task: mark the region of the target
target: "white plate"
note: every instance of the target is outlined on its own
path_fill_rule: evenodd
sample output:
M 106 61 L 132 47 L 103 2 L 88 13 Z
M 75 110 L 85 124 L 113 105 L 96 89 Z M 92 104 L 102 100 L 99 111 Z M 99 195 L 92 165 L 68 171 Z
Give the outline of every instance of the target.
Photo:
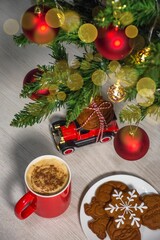
M 111 180 L 120 181 L 128 185 L 129 187 L 134 188 L 138 191 L 139 194 L 147 193 L 157 193 L 157 192 L 150 184 L 143 180 L 137 177 L 129 175 L 125 175 L 116 174 L 118 175 L 114 175 L 103 178 L 92 185 L 86 193 L 83 198 L 80 208 L 80 220 L 82 228 L 88 240 L 99 240 L 99 238 L 89 229 L 88 225 L 88 221 L 92 219 L 91 217 L 86 215 L 84 211 L 84 204 L 86 203 L 90 203 L 92 198 L 95 194 L 96 189 L 102 184 L 106 182 Z M 141 232 L 141 240 L 160 240 L 160 230 L 151 230 L 147 227 L 141 226 L 140 230 Z M 107 240 L 111 240 L 108 236 L 104 239 Z

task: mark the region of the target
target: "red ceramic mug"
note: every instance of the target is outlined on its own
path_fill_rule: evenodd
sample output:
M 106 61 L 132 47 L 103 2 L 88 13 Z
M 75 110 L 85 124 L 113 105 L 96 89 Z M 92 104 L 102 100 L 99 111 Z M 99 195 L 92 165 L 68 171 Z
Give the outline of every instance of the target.
M 46 218 L 50 218 L 58 216 L 62 214 L 68 207 L 70 203 L 71 197 L 71 172 L 68 165 L 67 165 L 65 161 L 60 158 L 56 156 L 50 155 L 45 155 L 35 159 L 30 163 L 26 169 L 24 177 L 25 179 L 26 190 L 27 190 L 26 194 L 16 203 L 15 208 L 15 214 L 18 218 L 22 220 L 28 217 L 33 213 L 35 213 L 40 216 Z M 55 160 L 59 165 L 59 163 L 64 166 L 67 170 L 68 175 L 67 178 L 65 186 L 61 189 L 59 189 L 59 191 L 52 194 L 41 194 L 34 191 L 29 185 L 28 181 L 27 176 L 29 169 L 30 169 L 37 164 L 43 163 L 41 162 L 46 159 L 50 161 L 50 160 L 54 162 Z

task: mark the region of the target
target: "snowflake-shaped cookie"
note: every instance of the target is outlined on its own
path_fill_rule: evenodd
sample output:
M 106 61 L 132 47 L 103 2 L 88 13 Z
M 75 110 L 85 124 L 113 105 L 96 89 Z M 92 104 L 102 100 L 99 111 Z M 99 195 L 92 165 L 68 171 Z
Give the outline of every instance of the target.
M 132 190 L 127 192 L 117 191 L 119 190 L 114 189 L 111 202 L 106 206 L 105 210 L 106 210 L 108 215 L 115 218 L 114 219 L 114 220 L 116 224 L 117 228 L 119 228 L 123 227 L 127 225 L 131 225 L 133 227 L 137 227 L 139 228 L 141 224 L 141 220 L 140 216 L 144 213 L 145 209 L 147 209 L 147 206 L 145 206 L 144 202 L 143 202 L 139 199 L 139 195 L 137 191 L 136 190 Z

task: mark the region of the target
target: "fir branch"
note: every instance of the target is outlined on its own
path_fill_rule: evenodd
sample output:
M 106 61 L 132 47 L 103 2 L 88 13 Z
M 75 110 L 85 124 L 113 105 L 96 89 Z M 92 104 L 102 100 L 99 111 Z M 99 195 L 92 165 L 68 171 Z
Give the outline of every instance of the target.
M 59 60 L 65 59 L 66 61 L 68 58 L 65 48 L 63 48 L 65 47 L 61 45 L 58 41 L 57 39 L 56 41 L 49 45 L 48 44 L 48 48 L 50 48 L 52 52 L 53 53 L 49 54 L 51 57 L 58 61 Z
M 136 87 L 128 87 L 130 88 L 125 88 L 125 94 L 126 92 L 125 100 L 126 102 L 126 100 L 131 101 L 136 98 L 137 92 Z
M 48 72 L 52 72 L 54 68 L 54 66 L 52 65 L 39 65 L 38 63 L 37 68 L 43 73 Z
M 147 113 L 148 115 L 152 117 L 154 116 L 156 120 L 159 120 L 160 118 L 160 104 L 159 106 L 155 104 L 153 105 L 149 107 L 148 106 Z
M 26 45 L 31 43 L 25 36 L 24 34 L 19 34 L 21 35 L 16 36 L 18 35 L 14 35 L 13 38 L 14 41 L 18 47 L 25 47 Z
M 143 117 L 142 115 L 141 108 L 137 105 L 127 105 L 126 107 L 122 109 L 119 115 L 120 121 L 124 123 L 124 122 L 133 123 L 133 122 L 136 123 L 140 122 Z
M 158 88 L 155 93 L 155 95 L 154 93 L 155 97 L 154 104 L 155 104 L 160 107 L 160 89 Z M 159 82 L 159 84 L 160 84 L 160 83 Z
M 121 14 L 128 12 L 132 13 L 134 18 L 133 24 L 134 24 L 137 26 L 143 26 L 147 24 L 147 23 L 151 23 L 152 20 L 155 19 L 158 13 L 157 12 L 157 6 L 155 2 L 155 0 L 143 0 L 139 1 L 131 0 L 127 1 L 127 5 L 126 2 L 126 0 L 121 0 L 121 10 Z M 112 23 L 112 24 L 117 23 L 117 19 L 114 16 L 114 7 L 110 0 L 106 2 L 106 7 L 98 13 L 94 20 L 100 27 L 108 27 L 108 25 Z M 147 25 L 147 29 L 148 31 L 148 27 Z
M 70 92 L 69 96 L 68 97 L 66 105 L 67 105 L 67 113 L 66 118 L 67 124 L 68 126 L 70 122 L 76 119 L 83 110 L 85 108 L 89 105 L 92 98 L 93 96 L 93 98 L 97 95 L 99 94 L 99 87 L 97 87 L 90 81 L 88 81 L 88 85 L 87 83 L 84 89 L 84 87 L 78 91 L 74 92 Z
M 82 42 L 78 36 L 78 31 L 68 32 L 65 31 L 61 29 L 58 34 L 54 42 L 55 46 L 58 43 L 63 43 L 65 42 L 69 44 L 73 43 L 74 44 L 78 46 L 79 47 L 83 47 L 87 45 L 90 46 L 88 45 L 92 45 L 92 43 L 88 43 Z
M 157 13 L 156 4 L 155 0 L 144 0 L 138 1 L 130 0 L 130 4 L 129 2 L 126 6 L 126 10 L 132 13 L 134 17 L 134 22 L 133 22 L 136 26 L 140 26 L 147 25 L 147 23 L 149 23 L 155 18 Z M 126 1 L 123 0 L 124 4 L 126 4 Z
M 38 0 L 39 1 L 38 4 L 43 5 L 49 6 L 50 7 L 54 7 L 66 9 L 71 9 L 73 5 L 72 3 L 67 1 L 61 0 L 55 0 L 57 1 L 53 0 L 55 1 L 51 0 Z M 35 3 L 36 4 L 37 4 L 37 0 L 36 0 Z
M 45 99 L 37 100 L 36 102 L 27 104 L 24 107 L 18 114 L 15 114 L 14 118 L 11 122 L 10 125 L 16 127 L 25 127 L 34 125 L 35 123 L 39 123 L 43 120 L 47 118 L 47 116 L 51 114 L 54 111 L 58 110 L 62 106 L 62 102 L 59 101 L 49 102 Z
M 31 97 L 31 95 L 37 91 L 40 87 L 39 82 L 36 81 L 36 82 L 29 83 L 24 85 L 22 91 L 21 89 L 20 97 L 24 98 Z
M 107 27 L 112 23 L 114 23 L 114 19 L 115 19 L 113 15 L 113 10 L 112 6 L 107 4 L 106 8 L 103 8 L 105 9 L 99 11 L 98 15 L 94 18 L 95 23 L 100 27 Z

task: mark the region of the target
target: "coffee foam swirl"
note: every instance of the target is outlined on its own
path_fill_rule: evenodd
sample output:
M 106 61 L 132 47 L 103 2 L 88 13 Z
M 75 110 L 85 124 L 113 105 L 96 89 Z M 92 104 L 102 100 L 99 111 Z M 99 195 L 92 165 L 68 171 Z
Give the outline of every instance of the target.
M 31 166 L 27 172 L 27 181 L 29 186 L 33 191 L 38 193 L 47 195 L 48 194 L 54 194 L 62 190 L 66 185 L 68 181 L 69 177 L 68 169 L 64 163 L 59 161 L 55 159 L 47 159 L 39 161 L 35 164 L 31 165 Z

